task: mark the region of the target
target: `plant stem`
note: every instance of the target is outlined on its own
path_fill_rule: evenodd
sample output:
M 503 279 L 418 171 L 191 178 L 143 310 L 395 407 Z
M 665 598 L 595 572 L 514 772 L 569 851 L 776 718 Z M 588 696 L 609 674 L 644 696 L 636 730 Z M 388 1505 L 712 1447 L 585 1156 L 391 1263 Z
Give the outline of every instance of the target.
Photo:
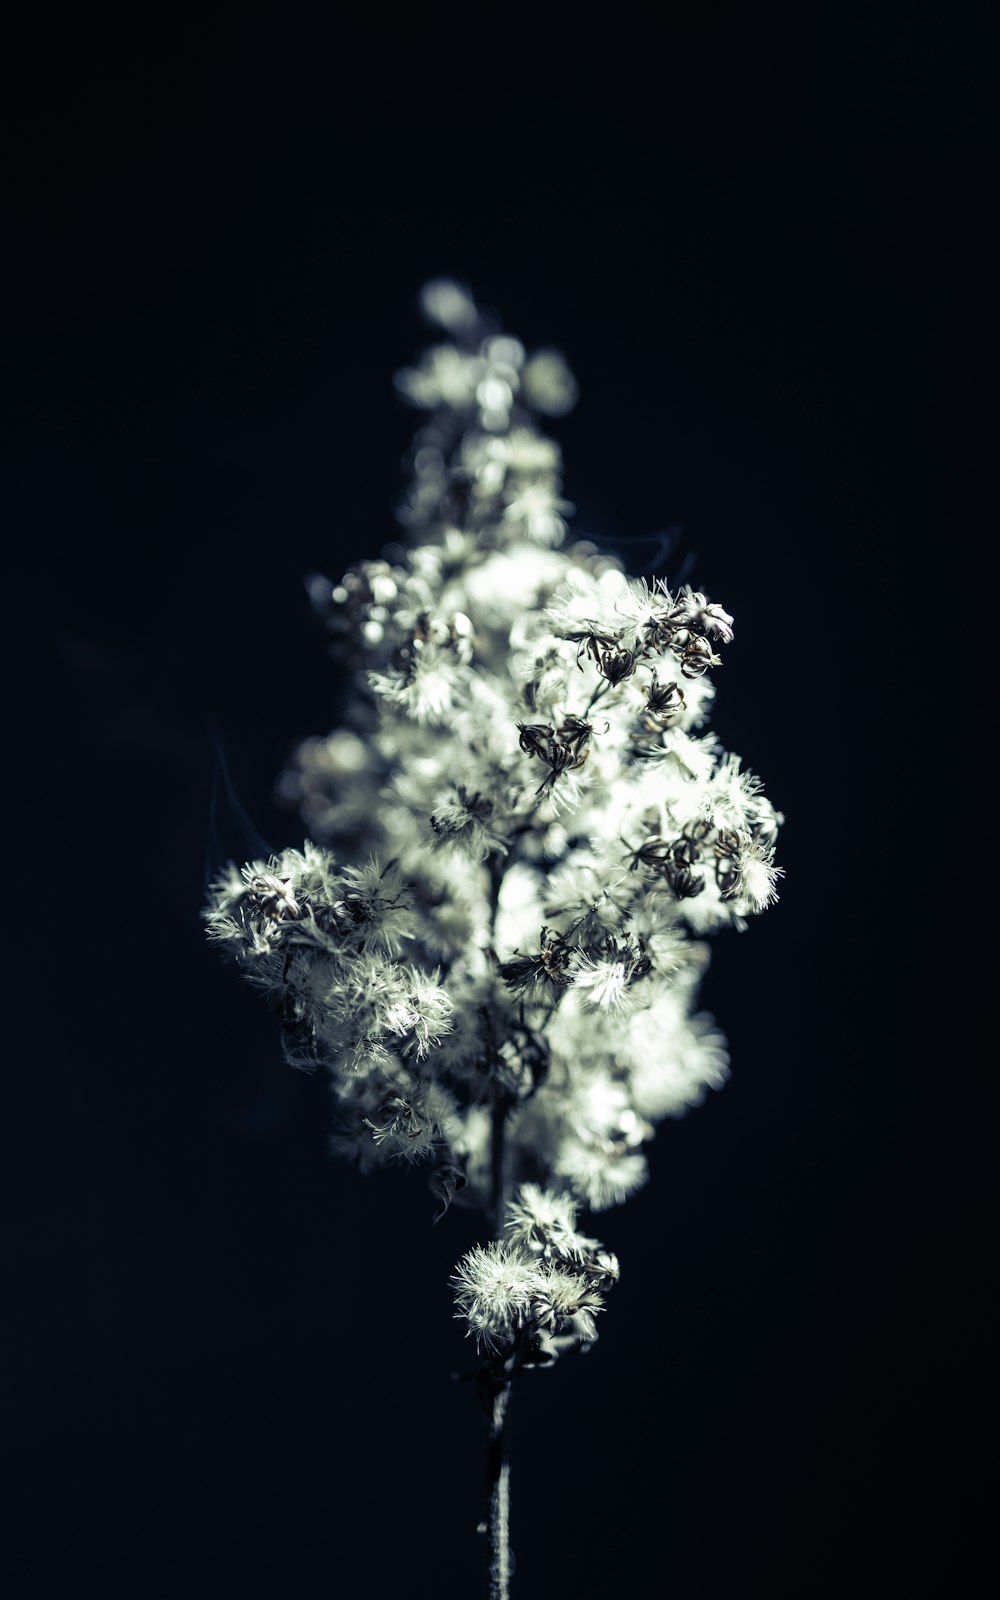
M 606 679 L 598 685 L 590 698 L 583 714 L 584 720 L 593 708 L 597 701 L 611 686 L 609 680 Z
M 509 1600 L 511 1563 L 509 1529 L 509 1463 L 506 1458 L 506 1442 L 505 1431 L 510 1395 L 511 1381 L 507 1380 L 493 1389 L 490 1407 L 487 1453 L 487 1600 Z
M 495 1377 L 484 1371 L 482 1375 L 483 1394 L 488 1416 L 486 1459 L 486 1600 L 509 1600 L 511 1561 L 509 1528 L 510 1472 L 506 1449 L 506 1424 L 511 1388 L 509 1377 Z M 502 1241 L 506 1208 L 506 1181 L 505 1134 L 510 1105 L 506 1095 L 499 1093 L 492 1109 L 491 1140 L 491 1208 L 494 1238 Z M 491 856 L 489 863 L 491 911 L 491 933 L 496 921 L 500 888 L 506 864 Z
M 507 1195 L 506 1190 L 505 1136 L 508 1111 L 508 1101 L 504 1097 L 493 1105 L 491 1136 L 491 1208 L 494 1236 L 498 1241 L 503 1239 Z
M 509 1600 L 511 1559 L 509 1530 L 510 1470 L 506 1454 L 506 1423 L 510 1397 L 510 1378 L 500 1378 L 489 1381 L 485 1395 L 488 1412 L 486 1466 L 487 1600 Z M 507 1104 L 501 1100 L 493 1108 L 491 1148 L 491 1193 L 495 1238 L 502 1238 L 506 1202 L 505 1133 L 508 1110 Z

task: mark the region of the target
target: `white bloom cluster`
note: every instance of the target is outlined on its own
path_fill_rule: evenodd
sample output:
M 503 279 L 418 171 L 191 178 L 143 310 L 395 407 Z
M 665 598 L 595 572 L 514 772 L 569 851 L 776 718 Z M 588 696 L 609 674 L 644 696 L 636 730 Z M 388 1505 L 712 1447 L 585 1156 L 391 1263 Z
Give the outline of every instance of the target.
M 618 1260 L 597 1241 L 576 1232 L 576 1210 L 569 1196 L 527 1182 L 506 1212 L 506 1239 L 475 1247 L 463 1258 L 453 1279 L 459 1316 L 467 1322 L 467 1331 L 488 1354 L 509 1360 L 515 1353 L 519 1365 L 548 1365 L 560 1352 L 588 1347 L 598 1338 L 594 1317 L 603 1307 L 603 1293 L 619 1280 Z
M 214 884 L 206 918 L 208 936 L 273 1000 L 282 1019 L 285 1055 L 295 1066 L 327 1066 L 341 1110 L 356 1132 L 350 1144 L 369 1166 L 375 1153 L 416 1162 L 429 1154 L 457 1125 L 457 1107 L 446 1087 L 424 1076 L 423 1063 L 452 1027 L 453 1005 L 436 972 L 397 958 L 412 929 L 410 898 L 397 865 L 381 866 L 375 856 L 360 866 L 337 867 L 329 851 L 307 842 L 302 853 L 292 850 L 226 873 Z
M 397 379 L 402 395 L 429 414 L 414 439 L 411 488 L 401 514 L 408 541 L 310 590 L 355 687 L 342 728 L 304 745 L 282 783 L 319 843 L 231 874 L 214 887 L 208 931 L 277 1002 L 291 1059 L 328 1068 L 338 1104 L 338 1145 L 369 1167 L 384 1159 L 433 1159 L 432 1188 L 440 1201 L 489 1205 L 497 1116 L 503 1121 L 507 1180 L 523 1184 L 519 1207 L 555 1208 L 541 1253 L 517 1205 L 509 1213 L 508 1237 L 466 1261 L 458 1300 L 475 1334 L 494 1349 L 526 1330 L 556 1329 L 597 1309 L 557 1276 L 572 1270 L 554 1243 L 574 1200 L 598 1211 L 626 1199 L 646 1180 L 645 1146 L 662 1116 L 679 1114 L 726 1078 L 725 1041 L 694 1005 L 708 953 L 699 936 L 726 926 L 739 928 L 776 898 L 775 841 L 781 819 L 753 776 L 705 727 L 714 692 L 710 675 L 733 636 L 732 617 L 700 591 L 628 578 L 616 561 L 585 542 L 567 546 L 559 448 L 539 431 L 536 413 L 560 414 L 573 404 L 576 384 L 557 351 L 529 354 L 455 284 L 440 280 L 424 290 L 424 311 L 450 335 Z

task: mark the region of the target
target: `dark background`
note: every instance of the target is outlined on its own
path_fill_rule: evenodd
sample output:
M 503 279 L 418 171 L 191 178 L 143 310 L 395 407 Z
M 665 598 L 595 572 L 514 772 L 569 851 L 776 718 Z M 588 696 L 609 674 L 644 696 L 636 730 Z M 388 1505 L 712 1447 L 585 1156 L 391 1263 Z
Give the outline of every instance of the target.
M 986 1316 L 993 981 L 979 957 L 995 871 L 992 811 L 980 782 L 994 717 L 984 688 L 991 363 L 987 310 L 996 278 L 995 38 L 983 10 L 840 3 L 608 13 L 429 10 L 350 23 L 143 16 L 140 32 L 44 19 L 6 51 L 5 490 L 12 828 L 6 923 L 22 962 L 11 974 L 3 1385 L 12 1486 L 5 1503 L 13 1595 L 475 1595 L 481 1436 L 446 1278 L 475 1235 L 474 1218 L 454 1212 L 435 1230 L 422 1173 L 365 1180 L 328 1158 L 325 1086 L 282 1067 L 271 1019 L 201 941 L 205 856 L 254 850 L 239 808 L 274 847 L 301 841 L 271 787 L 295 741 L 334 722 L 338 685 L 301 579 L 376 553 L 389 537 L 413 417 L 395 401 L 390 377 L 422 344 L 415 294 L 430 274 L 459 275 L 526 341 L 564 347 L 582 386 L 578 411 L 557 426 L 579 533 L 619 539 L 679 527 L 676 559 L 737 617 L 714 722 L 786 813 L 783 902 L 742 936 L 719 937 L 704 996 L 730 1037 L 735 1072 L 724 1093 L 657 1135 L 648 1189 L 595 1225 L 624 1267 L 592 1355 L 518 1383 L 513 1418 L 516 1596 L 973 1593 L 986 1547 L 991 1329 Z M 211 810 L 218 746 L 227 758 L 233 798 Z

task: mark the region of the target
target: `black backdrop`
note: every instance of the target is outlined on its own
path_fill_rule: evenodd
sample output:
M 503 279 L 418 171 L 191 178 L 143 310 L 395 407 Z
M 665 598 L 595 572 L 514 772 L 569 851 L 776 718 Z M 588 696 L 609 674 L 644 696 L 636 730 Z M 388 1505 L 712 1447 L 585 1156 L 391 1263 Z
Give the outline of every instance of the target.
M 966 1593 L 988 1515 L 978 1456 L 985 1425 L 989 975 L 976 976 L 976 913 L 992 895 L 991 813 L 977 785 L 990 725 L 984 682 L 987 334 L 997 151 L 986 13 L 842 3 L 698 7 L 657 18 L 432 11 L 321 25 L 145 16 L 141 31 L 40 29 L 9 52 L 5 454 L 11 779 L 17 809 L 6 921 L 24 968 L 8 979 L 9 1251 L 4 1370 L 12 1594 L 476 1594 L 481 1438 L 446 1280 L 474 1227 L 454 1212 L 435 1230 L 421 1174 L 365 1180 L 328 1158 L 325 1087 L 282 1066 L 270 1019 L 204 946 L 198 922 L 218 744 L 236 796 L 213 819 L 227 853 L 251 849 L 245 818 L 275 847 L 301 840 L 296 818 L 274 804 L 272 782 L 295 741 L 333 721 L 338 686 L 301 579 L 375 553 L 387 539 L 412 417 L 393 398 L 391 373 L 420 347 L 416 289 L 439 272 L 464 277 L 526 342 L 562 345 L 582 384 L 579 409 L 559 426 L 577 529 L 599 539 L 678 529 L 678 558 L 737 618 L 714 721 L 786 813 L 783 902 L 742 937 L 719 938 L 705 996 L 730 1037 L 735 1072 L 724 1093 L 657 1136 L 649 1188 L 598 1226 L 624 1267 L 593 1354 L 518 1384 L 513 1413 L 516 1594 L 813 1595 Z

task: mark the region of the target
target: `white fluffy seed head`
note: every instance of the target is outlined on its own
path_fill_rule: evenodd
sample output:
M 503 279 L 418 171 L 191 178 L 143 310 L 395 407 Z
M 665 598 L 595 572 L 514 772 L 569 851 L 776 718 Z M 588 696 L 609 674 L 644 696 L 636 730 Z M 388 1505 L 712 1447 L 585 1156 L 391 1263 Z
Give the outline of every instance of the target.
M 470 1253 L 455 1276 L 459 1310 L 479 1343 L 495 1352 L 537 1335 L 592 1328 L 598 1290 L 616 1277 L 615 1260 L 576 1227 L 577 1206 L 600 1210 L 628 1198 L 646 1179 L 645 1147 L 659 1118 L 681 1112 L 726 1079 L 723 1037 L 695 1009 L 705 954 L 700 935 L 745 923 L 774 902 L 782 873 L 774 854 L 780 818 L 755 777 L 704 727 L 715 695 L 713 676 L 733 638 L 733 617 L 704 591 L 626 576 L 619 561 L 584 543 L 568 544 L 561 453 L 537 420 L 566 412 L 577 392 L 565 359 L 553 349 L 527 350 L 450 278 L 427 284 L 421 307 L 442 333 L 396 380 L 401 395 L 421 412 L 399 543 L 334 580 L 312 579 L 309 592 L 355 693 L 342 728 L 305 742 L 280 791 L 298 802 L 318 842 L 225 871 L 211 888 L 206 931 L 280 1013 L 286 1058 L 329 1073 L 340 1125 L 337 1144 L 368 1168 L 386 1160 L 440 1162 L 455 1202 L 490 1203 L 490 1124 L 497 1103 L 508 1109 L 506 1144 L 514 1179 L 527 1177 L 507 1210 L 503 1241 Z

